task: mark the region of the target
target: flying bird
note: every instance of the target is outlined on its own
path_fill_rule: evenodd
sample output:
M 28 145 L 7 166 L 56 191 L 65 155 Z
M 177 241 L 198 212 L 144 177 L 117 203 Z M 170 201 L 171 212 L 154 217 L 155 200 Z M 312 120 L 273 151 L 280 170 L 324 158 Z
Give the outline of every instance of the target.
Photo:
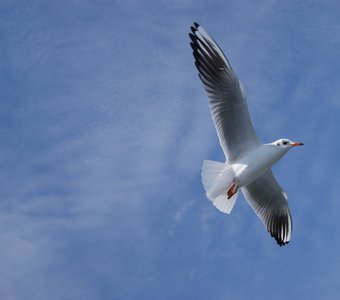
M 292 147 L 304 145 L 303 143 L 295 142 L 285 138 L 266 144 L 260 142 L 252 125 L 248 110 L 246 97 L 244 89 L 223 52 L 218 45 L 199 24 L 194 23 L 189 34 L 199 77 L 208 96 L 210 109 L 221 147 L 226 157 L 226 163 L 207 160 L 203 161 L 202 172 L 202 181 L 208 199 L 212 201 L 215 207 L 222 212 L 229 214 L 233 209 L 240 190 L 254 211 L 261 220 L 270 234 L 280 246 L 290 242 L 292 230 L 292 220 L 288 205 L 286 192 L 279 185 L 272 172 L 271 167 L 285 155 Z

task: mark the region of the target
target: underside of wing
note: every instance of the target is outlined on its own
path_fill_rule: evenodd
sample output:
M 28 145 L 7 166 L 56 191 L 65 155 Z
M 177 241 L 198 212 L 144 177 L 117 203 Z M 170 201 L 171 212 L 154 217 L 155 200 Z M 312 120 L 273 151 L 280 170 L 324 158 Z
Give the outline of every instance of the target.
M 192 32 L 189 35 L 191 39 L 191 45 L 195 59 L 195 64 L 198 70 L 204 88 L 209 98 L 209 103 L 211 112 L 221 145 L 226 155 L 231 162 L 235 160 L 245 152 L 255 146 L 260 144 L 250 119 L 246 98 L 241 84 L 224 54 L 217 44 L 206 32 L 201 26 L 196 23 L 191 28 Z
M 242 188 L 242 191 L 245 197 L 255 212 L 262 221 L 270 234 L 277 242 L 281 246 L 289 243 L 291 237 L 292 227 L 292 222 L 287 200 L 287 196 L 283 189 L 279 185 L 273 175 L 271 170 L 267 170 L 265 174 L 260 177 L 252 183 Z

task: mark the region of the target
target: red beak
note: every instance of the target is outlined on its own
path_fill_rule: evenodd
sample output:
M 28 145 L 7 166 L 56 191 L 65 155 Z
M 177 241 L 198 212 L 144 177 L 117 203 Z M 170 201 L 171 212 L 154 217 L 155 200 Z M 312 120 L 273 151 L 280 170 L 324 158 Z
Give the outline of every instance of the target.
M 305 145 L 303 143 L 299 142 L 294 142 L 290 145 L 294 147 L 295 146 L 300 146 Z

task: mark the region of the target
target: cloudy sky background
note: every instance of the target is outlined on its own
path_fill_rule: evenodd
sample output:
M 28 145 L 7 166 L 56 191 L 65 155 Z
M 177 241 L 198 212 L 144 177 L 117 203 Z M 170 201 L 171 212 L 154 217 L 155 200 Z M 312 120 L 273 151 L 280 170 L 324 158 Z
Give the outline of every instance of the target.
M 340 92 L 339 78 L 340 56 L 340 5 L 338 1 L 210 1 L 197 0 L 119 1 L 5 1 L 0 1 L 0 168 L 0 299 L 7 299 L 249 299 L 337 299 L 340 292 L 339 158 Z M 253 122 L 261 141 L 268 142 L 284 137 L 304 142 L 305 146 L 290 152 L 274 169 L 275 175 L 288 194 L 294 224 L 292 242 L 287 246 L 279 248 L 241 195 L 230 216 L 218 212 L 205 197 L 200 177 L 202 159 L 224 160 L 211 120 L 206 97 L 197 76 L 187 34 L 193 21 L 197 21 L 218 41 L 245 86 Z

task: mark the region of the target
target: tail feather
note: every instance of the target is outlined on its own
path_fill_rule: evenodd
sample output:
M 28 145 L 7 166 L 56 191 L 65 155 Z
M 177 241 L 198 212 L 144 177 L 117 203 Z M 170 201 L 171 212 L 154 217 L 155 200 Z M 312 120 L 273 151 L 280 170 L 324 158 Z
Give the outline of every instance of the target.
M 207 191 L 211 190 L 215 180 L 225 168 L 227 166 L 223 163 L 217 162 L 215 161 L 205 160 L 203 161 L 202 170 L 202 180 L 205 190 Z
M 233 195 L 229 200 L 228 197 L 226 194 L 227 193 L 219 195 L 218 197 L 214 199 L 213 203 L 214 205 L 218 210 L 227 214 L 230 214 L 236 202 L 239 191 L 237 191 L 237 193 Z
M 205 160 L 202 166 L 202 180 L 208 199 L 212 201 L 215 207 L 222 212 L 229 214 L 232 210 L 235 204 L 238 194 L 238 192 L 229 199 L 228 200 L 227 192 L 231 186 L 233 182 L 234 178 L 234 173 L 232 169 L 229 165 L 215 161 Z

